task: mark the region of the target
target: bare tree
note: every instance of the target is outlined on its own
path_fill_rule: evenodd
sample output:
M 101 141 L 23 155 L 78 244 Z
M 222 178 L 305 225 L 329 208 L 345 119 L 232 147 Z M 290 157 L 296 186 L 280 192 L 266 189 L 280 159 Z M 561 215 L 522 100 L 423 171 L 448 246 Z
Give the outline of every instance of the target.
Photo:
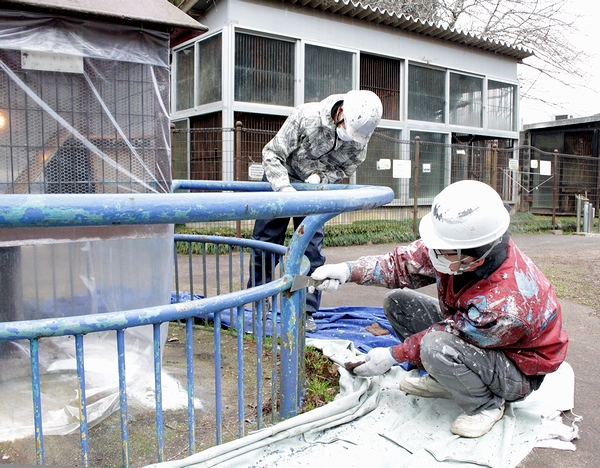
M 568 86 L 585 84 L 586 69 L 584 65 L 588 55 L 572 45 L 569 39 L 577 30 L 576 25 L 577 17 L 568 13 L 569 0 L 361 0 L 361 3 L 427 21 L 431 21 L 442 26 L 474 34 L 484 38 L 533 50 L 534 56 L 524 60 L 522 72 L 522 96 L 531 98 L 530 93 L 533 85 L 541 77 L 545 76 Z

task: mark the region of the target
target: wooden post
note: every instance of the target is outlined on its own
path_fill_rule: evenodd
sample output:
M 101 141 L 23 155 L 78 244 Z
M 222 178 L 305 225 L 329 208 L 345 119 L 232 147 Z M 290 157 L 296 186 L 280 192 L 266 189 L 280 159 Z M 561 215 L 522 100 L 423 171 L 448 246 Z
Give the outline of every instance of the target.
M 496 143 L 492 144 L 491 155 L 491 187 L 498 191 L 497 182 L 498 159 L 498 147 Z
M 413 231 L 416 238 L 418 234 L 418 226 L 417 222 L 418 216 L 418 204 L 419 184 L 420 146 L 420 137 L 416 135 L 415 140 L 415 151 L 414 172 L 413 201 Z
M 554 149 L 554 164 L 553 173 L 554 177 L 553 192 L 553 198 L 552 221 L 552 229 L 556 229 L 557 227 L 555 219 L 556 219 L 556 214 L 558 195 L 558 181 L 559 177 L 558 162 L 558 149 Z
M 234 160 L 235 158 L 235 181 L 241 181 L 241 138 L 242 122 L 237 121 L 235 125 Z M 236 224 L 236 237 L 241 239 L 241 221 L 237 219 Z

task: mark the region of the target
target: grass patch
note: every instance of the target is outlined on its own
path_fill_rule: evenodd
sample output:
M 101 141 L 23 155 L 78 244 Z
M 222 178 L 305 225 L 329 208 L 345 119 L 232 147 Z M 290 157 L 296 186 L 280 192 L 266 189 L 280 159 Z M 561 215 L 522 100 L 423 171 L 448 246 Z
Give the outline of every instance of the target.
M 343 225 L 325 225 L 324 247 L 337 247 L 357 245 L 406 243 L 415 240 L 412 220 L 397 221 L 391 220 L 365 220 Z M 516 213 L 511 216 L 511 223 L 508 230 L 512 234 L 531 234 L 548 233 L 553 230 L 552 217 L 536 215 L 529 213 Z M 188 234 L 231 237 L 236 237 L 236 229 L 224 227 L 206 228 L 190 228 L 183 225 L 176 225 L 175 230 L 176 234 Z M 567 234 L 576 232 L 577 228 L 576 217 L 555 217 L 557 228 Z M 187 254 L 189 249 L 189 244 L 181 241 L 178 245 L 178 253 Z M 192 254 L 202 254 L 203 247 L 197 243 L 192 243 Z M 240 238 L 251 239 L 252 231 L 247 229 L 242 229 Z M 288 244 L 294 232 L 292 228 L 288 228 L 286 232 L 285 245 Z M 217 248 L 212 244 L 208 244 L 205 248 L 207 254 L 214 254 Z M 221 244 L 219 253 L 227 254 L 229 247 Z
M 302 412 L 306 412 L 324 405 L 334 400 L 335 396 L 339 393 L 339 375 L 337 365 L 326 356 L 318 349 L 308 346 L 305 350 L 305 364 L 307 384 Z

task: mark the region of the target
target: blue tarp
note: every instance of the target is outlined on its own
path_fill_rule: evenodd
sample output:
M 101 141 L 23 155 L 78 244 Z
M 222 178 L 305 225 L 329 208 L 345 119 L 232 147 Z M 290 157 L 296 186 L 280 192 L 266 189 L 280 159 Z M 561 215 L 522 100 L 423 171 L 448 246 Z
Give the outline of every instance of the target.
M 352 341 L 357 349 L 365 353 L 375 347 L 386 347 L 399 344 L 400 340 L 395 336 L 392 328 L 381 307 L 367 307 L 346 306 L 334 308 L 324 308 L 313 314 L 317 327 L 317 331 L 306 336 L 317 339 L 340 339 Z M 247 307 L 244 311 L 244 326 L 246 331 L 252 331 L 252 310 Z M 365 329 L 375 323 L 390 333 L 386 335 L 376 336 Z M 231 321 L 231 310 L 222 310 L 221 315 L 222 326 L 230 327 Z M 179 302 L 189 301 L 189 293 L 179 292 Z M 270 337 L 272 328 L 270 317 L 266 324 L 266 334 Z M 280 315 L 277 319 L 277 330 L 279 335 Z M 176 302 L 175 293 L 172 293 L 172 302 Z M 202 299 L 201 295 L 194 295 L 194 299 Z M 208 320 L 213 321 L 212 314 L 208 316 Z

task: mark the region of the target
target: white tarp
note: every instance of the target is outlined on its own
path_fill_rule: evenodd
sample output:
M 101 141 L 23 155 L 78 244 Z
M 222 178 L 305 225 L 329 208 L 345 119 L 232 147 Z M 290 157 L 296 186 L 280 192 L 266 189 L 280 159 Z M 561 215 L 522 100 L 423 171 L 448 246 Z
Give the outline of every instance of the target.
M 241 466 L 264 467 L 280 467 L 299 466 L 328 468 L 332 466 L 355 467 L 416 467 L 420 468 L 449 466 L 506 468 L 516 466 L 537 445 L 568 449 L 575 449 L 570 440 L 577 437 L 576 426 L 568 426 L 557 420 L 562 411 L 573 410 L 574 378 L 572 368 L 565 362 L 558 371 L 546 378 L 541 388 L 524 401 L 508 405 L 504 418 L 486 435 L 478 439 L 461 438 L 450 432 L 451 423 L 462 412 L 453 400 L 419 398 L 399 391 L 399 383 L 407 373 L 398 365 L 382 377 L 366 378 L 352 376 L 344 368 L 340 368 L 340 393 L 334 402 L 226 444 L 209 449 L 182 460 L 155 465 L 164 468 L 189 467 L 237 467 Z M 354 359 L 357 354 L 351 342 L 340 340 L 331 341 L 307 339 L 307 344 L 320 348 L 339 365 Z

